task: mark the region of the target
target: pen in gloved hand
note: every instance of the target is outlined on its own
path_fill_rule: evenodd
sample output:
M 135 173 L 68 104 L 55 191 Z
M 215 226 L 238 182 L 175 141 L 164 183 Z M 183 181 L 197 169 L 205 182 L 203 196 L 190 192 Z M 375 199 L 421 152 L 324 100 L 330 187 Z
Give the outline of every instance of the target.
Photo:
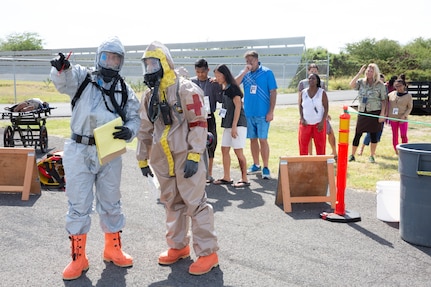
M 65 66 L 65 64 L 64 62 L 61 68 L 58 72 L 58 74 L 62 74 L 61 73 L 63 70 Z M 65 61 L 69 60 L 70 57 L 72 53 L 72 52 L 71 50 L 65 60 L 67 60 Z

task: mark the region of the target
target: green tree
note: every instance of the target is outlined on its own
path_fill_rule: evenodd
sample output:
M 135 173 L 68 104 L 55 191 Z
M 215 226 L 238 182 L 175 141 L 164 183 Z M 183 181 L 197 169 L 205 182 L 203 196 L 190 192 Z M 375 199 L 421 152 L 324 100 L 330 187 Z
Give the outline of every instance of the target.
M 402 72 L 406 74 L 407 79 L 418 81 L 431 81 L 431 59 L 429 56 L 431 53 L 431 39 L 418 38 L 406 45 L 404 49 L 405 54 L 398 58 L 400 61 L 400 71 L 402 68 Z
M 357 73 L 358 69 L 362 60 L 359 60 L 352 57 L 349 54 L 342 52 L 339 54 L 330 54 L 330 71 L 329 75 L 336 78 L 339 77 L 343 77 L 353 75 Z
M 401 54 L 402 48 L 398 42 L 391 40 L 385 39 L 378 41 L 374 39 L 366 39 L 356 43 L 346 44 L 346 51 L 350 56 L 352 61 L 358 63 L 357 69 L 364 64 L 372 63 L 372 62 L 377 64 L 383 73 L 390 73 L 393 68 L 393 60 L 395 56 Z
M 396 41 L 385 39 L 378 41 L 374 39 L 366 39 L 359 42 L 347 44 L 345 49 L 339 54 L 330 54 L 330 76 L 336 78 L 345 76 L 349 77 L 357 73 L 358 69 L 364 64 L 373 62 L 377 63 L 382 73 L 386 74 L 386 78 L 403 73 L 406 74 L 407 79 L 411 81 L 429 81 L 431 78 L 431 57 L 428 56 L 431 54 L 431 39 L 418 38 L 404 46 L 402 46 Z
M 411 56 L 416 58 L 420 67 L 423 69 L 431 69 L 431 60 L 430 56 L 431 52 L 431 39 L 426 40 L 422 38 L 418 38 L 416 39 L 405 46 L 405 51 L 409 53 Z
M 43 49 L 42 40 L 39 35 L 40 34 L 29 32 L 23 33 L 13 33 L 7 36 L 5 40 L 0 40 L 0 51 L 16 51 L 35 50 L 39 50 Z

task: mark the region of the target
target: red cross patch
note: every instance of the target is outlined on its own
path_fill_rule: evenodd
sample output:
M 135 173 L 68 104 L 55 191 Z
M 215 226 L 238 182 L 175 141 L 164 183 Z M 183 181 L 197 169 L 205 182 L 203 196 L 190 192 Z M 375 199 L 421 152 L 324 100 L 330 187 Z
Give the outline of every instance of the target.
M 193 103 L 191 104 L 186 104 L 187 110 L 194 110 L 194 111 L 197 116 L 199 116 L 201 115 L 201 111 L 202 103 L 198 94 L 194 94 L 193 97 Z

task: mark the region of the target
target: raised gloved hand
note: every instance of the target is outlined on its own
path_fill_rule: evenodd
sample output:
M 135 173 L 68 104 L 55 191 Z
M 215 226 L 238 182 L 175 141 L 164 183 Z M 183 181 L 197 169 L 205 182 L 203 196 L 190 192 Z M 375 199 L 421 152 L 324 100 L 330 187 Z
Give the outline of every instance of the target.
M 146 160 L 142 161 L 140 161 L 138 162 L 139 166 L 141 169 L 142 174 L 147 177 L 149 176 L 154 177 L 154 174 L 153 174 L 151 169 L 148 164 L 148 161 Z
M 187 159 L 184 170 L 184 178 L 188 178 L 192 176 L 197 172 L 198 168 L 198 164 L 200 160 L 200 154 L 196 153 L 189 153 Z
M 61 71 L 69 68 L 70 67 L 70 63 L 65 57 L 63 53 L 59 53 L 58 56 L 50 61 L 51 65 L 57 69 L 57 71 Z
M 116 129 L 120 130 L 113 133 L 114 140 L 115 139 L 120 139 L 127 140 L 131 139 L 132 135 L 132 132 L 128 127 L 124 126 L 115 126 L 115 130 Z

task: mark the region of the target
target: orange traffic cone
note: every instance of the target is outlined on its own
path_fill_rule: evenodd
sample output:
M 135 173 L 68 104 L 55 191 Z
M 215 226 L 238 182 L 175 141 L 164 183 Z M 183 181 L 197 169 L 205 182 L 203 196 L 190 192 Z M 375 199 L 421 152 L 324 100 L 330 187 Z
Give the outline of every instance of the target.
M 86 241 L 86 234 L 80 235 L 72 235 L 68 237 L 71 241 L 71 251 L 72 261 L 67 265 L 63 271 L 63 280 L 73 280 L 79 278 L 83 272 L 89 270 L 89 264 L 87 256 L 85 251 Z
M 133 258 L 128 254 L 122 251 L 121 244 L 120 232 L 110 233 L 105 233 L 105 246 L 103 256 L 103 260 L 108 262 L 112 262 L 116 265 L 120 267 L 128 267 L 133 266 Z

